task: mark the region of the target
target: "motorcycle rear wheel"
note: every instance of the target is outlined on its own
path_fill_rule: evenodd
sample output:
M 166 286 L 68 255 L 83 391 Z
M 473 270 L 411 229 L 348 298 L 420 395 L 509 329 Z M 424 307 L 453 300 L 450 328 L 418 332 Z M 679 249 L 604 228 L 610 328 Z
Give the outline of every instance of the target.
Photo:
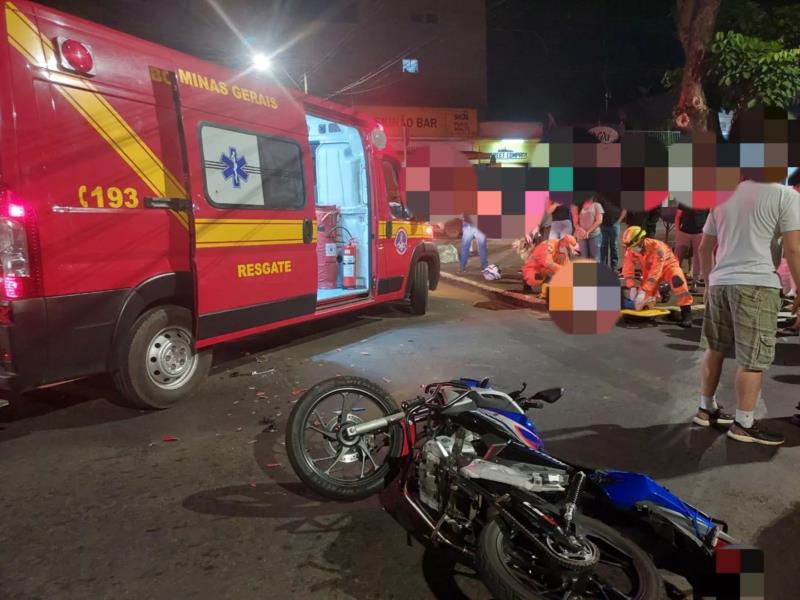
M 575 518 L 581 529 L 582 534 L 601 549 L 600 562 L 590 578 L 590 582 L 580 598 L 594 598 L 627 597 L 633 600 L 662 600 L 666 598 L 664 585 L 656 567 L 648 555 L 635 544 L 610 527 L 594 519 L 578 514 Z M 505 527 L 494 519 L 482 530 L 478 543 L 477 567 L 483 581 L 496 600 L 554 600 L 563 598 L 569 589 L 568 577 L 564 578 L 561 585 L 550 580 L 546 582 L 537 580 L 530 572 L 526 573 L 524 567 L 516 563 L 507 551 L 508 543 L 513 543 Z M 602 589 L 609 590 L 609 585 L 617 585 L 608 582 L 596 573 L 602 572 L 605 550 L 615 548 L 617 556 L 608 557 L 608 551 L 604 559 L 607 564 L 615 564 L 614 559 L 626 557 L 633 581 L 631 590 L 617 590 L 618 596 L 604 594 Z M 553 563 L 552 568 L 555 573 L 560 568 Z
M 351 376 L 340 376 L 320 382 L 307 391 L 294 406 L 287 423 L 286 446 L 288 457 L 294 471 L 305 484 L 320 496 L 337 501 L 356 501 L 378 493 L 384 486 L 390 473 L 390 458 L 399 454 L 403 438 L 402 429 L 398 423 L 391 424 L 386 430 L 362 437 L 363 444 L 347 447 L 333 437 L 339 428 L 398 412 L 397 404 L 385 390 L 367 379 Z M 309 446 L 312 442 L 316 444 L 322 455 L 315 457 Z M 352 474 L 348 479 L 342 472 L 347 470 Z M 324 410 L 325 403 L 332 405 Z

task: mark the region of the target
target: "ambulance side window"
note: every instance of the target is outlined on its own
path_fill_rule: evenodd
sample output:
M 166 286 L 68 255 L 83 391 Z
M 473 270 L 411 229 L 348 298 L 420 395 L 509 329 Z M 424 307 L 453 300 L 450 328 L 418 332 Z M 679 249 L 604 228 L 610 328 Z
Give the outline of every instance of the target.
M 303 176 L 301 148 L 294 141 L 205 124 L 201 128 L 201 140 L 206 198 L 212 206 L 220 208 L 249 208 L 283 210 L 303 209 L 306 202 Z
M 398 173 L 395 164 L 388 160 L 383 159 L 382 163 L 384 178 L 387 194 L 387 199 L 392 216 L 397 219 L 403 219 L 410 218 L 403 204 L 400 189 Z

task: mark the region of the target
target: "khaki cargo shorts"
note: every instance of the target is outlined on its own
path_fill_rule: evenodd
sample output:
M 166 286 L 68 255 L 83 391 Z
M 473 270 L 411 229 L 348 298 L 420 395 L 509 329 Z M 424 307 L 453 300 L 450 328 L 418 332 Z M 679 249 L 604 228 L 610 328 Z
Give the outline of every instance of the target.
M 738 364 L 745 368 L 758 371 L 765 371 L 771 366 L 775 355 L 777 317 L 781 304 L 779 290 L 775 288 L 745 285 L 730 285 L 726 286 L 712 286 L 709 291 L 709 299 L 702 327 L 703 347 L 726 353 L 735 347 L 735 357 Z

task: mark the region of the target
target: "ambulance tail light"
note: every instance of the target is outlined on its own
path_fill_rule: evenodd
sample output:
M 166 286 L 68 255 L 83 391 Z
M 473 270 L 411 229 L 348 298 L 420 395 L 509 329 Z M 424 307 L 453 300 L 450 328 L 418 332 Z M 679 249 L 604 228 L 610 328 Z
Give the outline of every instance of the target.
M 32 208 L 19 200 L 10 190 L 0 187 L 0 277 L 2 281 L 0 288 L 0 300 L 19 300 L 41 295 L 41 274 L 39 266 L 39 252 L 38 233 Z

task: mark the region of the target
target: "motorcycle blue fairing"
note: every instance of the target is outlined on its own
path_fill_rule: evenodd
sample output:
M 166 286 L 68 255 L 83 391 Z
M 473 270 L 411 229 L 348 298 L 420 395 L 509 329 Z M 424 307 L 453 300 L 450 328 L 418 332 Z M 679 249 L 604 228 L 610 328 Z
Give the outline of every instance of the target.
M 601 487 L 612 504 L 623 510 L 629 510 L 634 508 L 638 505 L 647 504 L 658 506 L 683 516 L 693 524 L 698 534 L 712 529 L 717 526 L 712 519 L 685 502 L 651 478 L 642 474 L 623 471 L 612 470 L 608 471 L 597 471 L 590 475 L 591 479 Z

